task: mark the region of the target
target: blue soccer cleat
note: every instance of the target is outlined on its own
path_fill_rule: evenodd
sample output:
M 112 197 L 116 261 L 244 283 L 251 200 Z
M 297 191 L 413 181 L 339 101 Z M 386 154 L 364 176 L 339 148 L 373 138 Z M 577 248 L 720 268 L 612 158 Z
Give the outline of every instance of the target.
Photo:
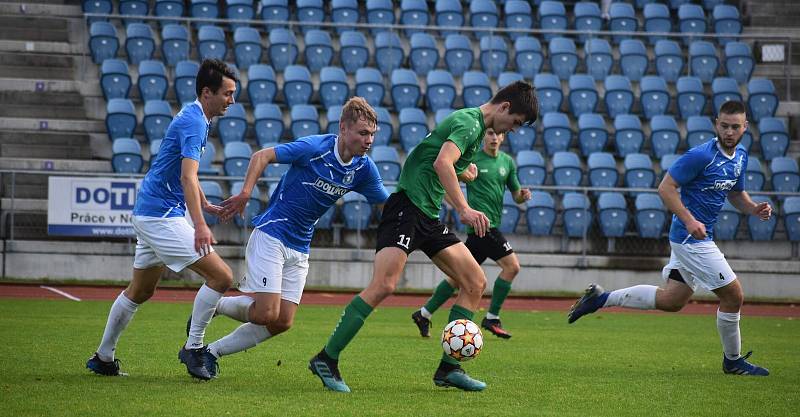
M 120 371 L 120 362 L 117 358 L 112 361 L 107 362 L 100 359 L 96 352 L 86 363 L 86 367 L 95 374 L 106 376 L 127 376 L 127 374 Z
M 205 354 L 208 348 L 204 347 L 193 349 L 187 349 L 183 345 L 178 354 L 179 361 L 186 365 L 187 371 L 192 377 L 202 380 L 210 380 L 212 377 L 206 366 Z
M 765 368 L 749 363 L 746 359 L 750 357 L 753 352 L 751 351 L 745 355 L 735 360 L 731 360 L 723 356 L 723 372 L 726 374 L 746 375 L 757 376 L 769 376 L 769 371 Z
M 593 283 L 586 289 L 584 294 L 570 309 L 568 316 L 568 323 L 573 323 L 581 317 L 587 314 L 593 313 L 604 305 L 608 297 L 608 293 L 605 293 L 601 286 Z
M 218 358 L 216 357 L 206 348 L 203 354 L 203 358 L 205 367 L 212 378 L 217 378 L 219 373 L 219 369 Z
M 459 367 L 449 371 L 445 371 L 441 369 L 437 370 L 433 378 L 434 384 L 439 387 L 454 387 L 466 391 L 482 391 L 487 387 L 486 383 L 475 379 L 466 374 L 464 370 Z
M 308 368 L 314 375 L 318 376 L 326 388 L 335 392 L 349 393 L 350 389 L 342 379 L 338 369 L 338 361 L 334 361 L 323 354 L 324 350 L 312 358 L 309 362 Z

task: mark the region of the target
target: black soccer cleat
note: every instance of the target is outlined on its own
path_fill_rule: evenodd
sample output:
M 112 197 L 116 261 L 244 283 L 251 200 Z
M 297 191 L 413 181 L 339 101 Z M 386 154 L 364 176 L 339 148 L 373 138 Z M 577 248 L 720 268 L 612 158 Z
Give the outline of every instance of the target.
M 414 322 L 418 328 L 421 336 L 426 338 L 430 337 L 430 331 L 431 321 L 423 316 L 422 317 L 421 310 L 418 310 L 413 313 L 411 317 Z
M 210 380 L 212 377 L 206 365 L 205 354 L 207 350 L 205 346 L 200 348 L 192 349 L 187 349 L 183 345 L 178 354 L 179 361 L 186 365 L 187 371 L 192 377 L 202 380 Z
M 106 376 L 127 376 L 127 374 L 120 371 L 120 362 L 117 358 L 112 361 L 107 362 L 100 359 L 96 352 L 86 363 L 86 368 L 96 374 Z
M 504 339 L 508 339 L 513 336 L 503 328 L 499 319 L 492 319 L 484 318 L 481 323 L 481 326 L 496 336 Z

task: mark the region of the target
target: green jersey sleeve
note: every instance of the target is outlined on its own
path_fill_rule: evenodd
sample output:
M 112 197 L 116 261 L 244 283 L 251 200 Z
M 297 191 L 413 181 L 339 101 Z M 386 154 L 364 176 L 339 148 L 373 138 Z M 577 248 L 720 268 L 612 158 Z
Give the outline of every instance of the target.
M 511 156 L 507 156 L 509 172 L 506 183 L 508 188 L 512 193 L 517 191 L 521 189 L 521 186 L 518 179 L 517 170 L 516 166 Z

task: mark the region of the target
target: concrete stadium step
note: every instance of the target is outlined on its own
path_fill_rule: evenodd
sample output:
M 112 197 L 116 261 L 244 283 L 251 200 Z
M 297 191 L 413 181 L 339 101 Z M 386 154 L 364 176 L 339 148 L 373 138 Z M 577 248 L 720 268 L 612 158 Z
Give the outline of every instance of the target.
M 0 131 L 0 157 L 44 158 L 73 159 L 90 159 L 95 156 L 90 135 L 85 133 L 71 133 L 28 131 Z
M 30 16 L 18 14 L 16 15 L 0 15 L 0 39 L 11 40 L 43 41 L 69 42 L 68 21 L 62 18 L 39 16 Z
M 106 132 L 105 122 L 99 120 L 76 120 L 48 118 L 32 118 L 10 117 L 0 117 L 0 130 L 48 131 L 89 133 L 90 132 Z
M 75 57 L 67 55 L 57 55 L 46 53 L 6 52 L 0 52 L 0 77 L 7 78 L 45 79 L 54 80 L 72 80 L 76 79 L 75 63 Z
M 86 115 L 83 98 L 79 92 L 45 92 L 33 93 L 22 91 L 0 91 L 0 117 L 34 117 L 45 118 L 54 115 L 64 119 L 85 119 Z

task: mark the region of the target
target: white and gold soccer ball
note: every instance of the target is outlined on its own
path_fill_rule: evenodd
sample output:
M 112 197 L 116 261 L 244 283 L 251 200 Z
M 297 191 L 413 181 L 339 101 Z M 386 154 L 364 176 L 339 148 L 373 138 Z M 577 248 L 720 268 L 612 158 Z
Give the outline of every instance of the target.
M 483 338 L 482 333 L 478 325 L 471 321 L 466 319 L 457 319 L 447 324 L 442 333 L 442 347 L 445 353 L 451 357 L 459 361 L 468 361 L 478 356 L 483 346 Z

